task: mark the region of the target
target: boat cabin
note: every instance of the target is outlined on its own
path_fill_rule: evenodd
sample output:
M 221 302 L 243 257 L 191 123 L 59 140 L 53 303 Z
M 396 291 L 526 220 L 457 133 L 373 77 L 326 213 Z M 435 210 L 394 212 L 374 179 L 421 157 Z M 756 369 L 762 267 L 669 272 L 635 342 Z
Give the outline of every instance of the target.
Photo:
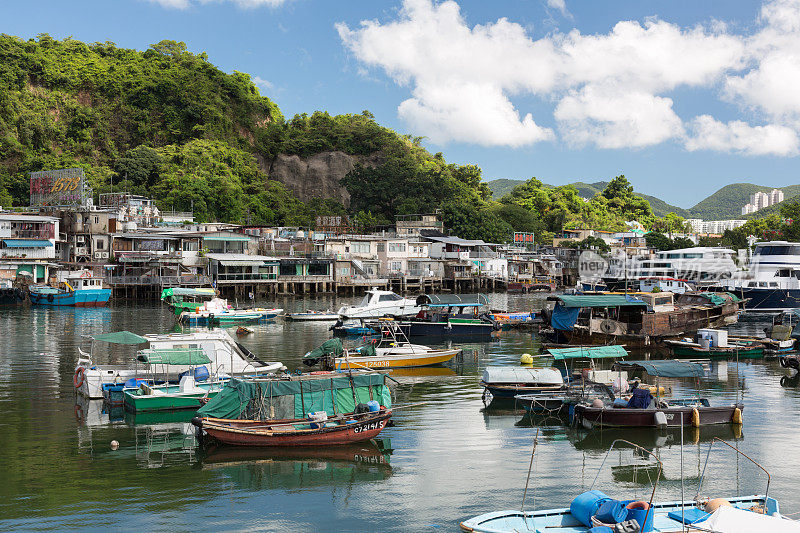
M 417 314 L 416 319 L 437 322 L 445 322 L 450 319 L 457 318 L 477 318 L 489 303 L 487 296 L 482 294 L 440 295 L 423 294 L 417 297 L 415 304 L 423 309 Z

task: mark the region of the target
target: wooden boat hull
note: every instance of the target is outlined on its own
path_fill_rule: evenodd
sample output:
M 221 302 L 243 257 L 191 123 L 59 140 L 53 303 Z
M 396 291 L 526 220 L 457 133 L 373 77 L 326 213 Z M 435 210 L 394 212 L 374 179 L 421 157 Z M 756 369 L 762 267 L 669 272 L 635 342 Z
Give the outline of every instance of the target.
M 341 370 L 367 368 L 404 368 L 430 366 L 435 365 L 442 364 L 450 360 L 462 351 L 460 349 L 449 349 L 445 350 L 435 350 L 426 353 L 395 355 L 373 356 L 350 356 L 346 358 L 335 358 L 335 370 Z
M 376 437 L 385 427 L 391 417 L 391 411 L 384 410 L 350 424 L 341 424 L 334 427 L 326 427 L 315 429 L 304 429 L 288 431 L 281 431 L 275 428 L 287 423 L 308 423 L 308 420 L 280 421 L 265 422 L 261 421 L 246 421 L 203 418 L 193 418 L 192 423 L 203 431 L 205 436 L 224 444 L 240 446 L 324 446 L 349 444 L 369 440 Z
M 738 350 L 726 349 L 715 349 L 713 348 L 707 349 L 684 346 L 672 346 L 671 348 L 675 357 L 705 358 L 716 359 L 750 359 L 759 359 L 764 357 L 764 346 L 743 348 Z
M 492 333 L 496 328 L 493 323 L 481 322 L 435 322 L 413 321 L 412 322 L 400 323 L 399 327 L 407 337 L 417 337 L 421 336 L 438 337 L 490 337 Z
M 654 414 L 658 411 L 665 413 L 667 427 L 693 426 L 692 416 L 695 408 L 699 412 L 699 425 L 729 424 L 733 423 L 734 413 L 737 407 L 741 412 L 744 408 L 743 404 L 714 407 L 697 406 L 677 406 L 660 409 L 600 408 L 581 405 L 575 406 L 575 415 L 583 422 L 594 427 L 616 427 L 627 428 L 658 427 Z

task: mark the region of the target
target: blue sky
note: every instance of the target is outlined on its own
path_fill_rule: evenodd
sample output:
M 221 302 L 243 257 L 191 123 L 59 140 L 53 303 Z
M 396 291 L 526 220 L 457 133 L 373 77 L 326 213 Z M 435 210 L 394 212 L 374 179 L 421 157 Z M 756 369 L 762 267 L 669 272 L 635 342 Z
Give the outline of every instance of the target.
M 372 0 L 159 0 L 49 1 L 0 3 L 0 32 L 27 38 L 43 33 L 88 41 L 113 41 L 120 46 L 142 49 L 163 39 L 184 40 L 192 52 L 208 52 L 211 62 L 224 70 L 249 72 L 265 95 L 275 100 L 286 116 L 322 109 L 338 114 L 370 110 L 382 124 L 401 132 L 426 137 L 426 147 L 453 162 L 479 164 L 486 179 L 536 177 L 550 184 L 605 180 L 623 172 L 639 190 L 687 208 L 725 184 L 744 181 L 773 186 L 799 183 L 800 114 L 800 0 L 670 2 L 537 0 L 433 2 L 429 0 L 376 1 Z

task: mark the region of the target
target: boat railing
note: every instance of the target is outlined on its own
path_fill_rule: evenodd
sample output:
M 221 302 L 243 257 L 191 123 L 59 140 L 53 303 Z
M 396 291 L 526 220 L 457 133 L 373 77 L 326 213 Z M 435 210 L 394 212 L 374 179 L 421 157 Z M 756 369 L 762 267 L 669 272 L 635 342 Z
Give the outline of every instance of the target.
M 771 476 L 767 470 L 759 463 L 730 443 L 718 437 L 714 437 L 710 442 L 706 458 L 700 478 L 697 491 L 695 495 L 695 501 L 699 498 L 712 448 L 715 442 L 719 442 L 727 446 L 739 455 L 740 455 L 749 461 L 766 474 L 767 478 L 767 482 L 766 489 L 764 493 L 764 505 L 766 510 L 766 504 L 768 497 L 769 489 L 771 480 Z
M 654 512 L 653 507 L 654 496 L 663 470 L 663 464 L 657 455 L 651 451 L 643 447 L 624 439 L 615 439 L 603 459 L 596 475 L 589 489 L 589 490 L 593 490 L 605 463 L 611 453 L 617 444 L 623 444 L 631 447 L 652 457 L 656 462 L 658 466 L 658 470 L 648 504 L 648 508 L 644 518 L 643 523 L 647 523 L 649 513 Z

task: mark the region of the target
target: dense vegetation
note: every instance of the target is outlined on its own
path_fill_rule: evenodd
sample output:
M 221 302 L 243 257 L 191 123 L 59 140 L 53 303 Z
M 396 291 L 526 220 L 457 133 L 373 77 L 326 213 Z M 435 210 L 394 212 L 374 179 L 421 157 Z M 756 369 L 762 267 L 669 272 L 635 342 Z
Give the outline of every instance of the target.
M 421 139 L 397 133 L 376 123 L 370 112 L 333 116 L 322 110 L 285 119 L 275 102 L 260 95 L 247 73 L 226 74 L 211 64 L 205 53 L 191 54 L 184 43 L 164 40 L 143 51 L 119 48 L 110 42 L 87 44 L 71 39 L 57 41 L 45 34 L 28 41 L 0 34 L 0 205 L 28 205 L 28 172 L 54 168 L 83 167 L 95 193 L 125 190 L 153 197 L 161 209 L 193 210 L 198 221 L 214 220 L 244 223 L 312 226 L 317 214 L 350 214 L 363 230 L 392 223 L 395 215 L 441 211 L 447 229 L 462 237 L 498 242 L 507 240 L 513 231 L 534 232 L 540 244 L 564 229 L 584 227 L 623 231 L 630 220 L 666 234 L 683 230 L 685 211 L 637 193 L 623 175 L 606 182 L 553 187 L 533 178 L 525 182 L 502 180 L 507 194 L 492 194 L 477 166 L 452 164 L 422 148 Z M 369 164 L 358 164 L 340 183 L 352 195 L 349 209 L 332 199 L 298 200 L 286 187 L 268 175 L 271 162 L 281 153 L 303 157 L 336 150 L 355 156 L 372 156 Z

